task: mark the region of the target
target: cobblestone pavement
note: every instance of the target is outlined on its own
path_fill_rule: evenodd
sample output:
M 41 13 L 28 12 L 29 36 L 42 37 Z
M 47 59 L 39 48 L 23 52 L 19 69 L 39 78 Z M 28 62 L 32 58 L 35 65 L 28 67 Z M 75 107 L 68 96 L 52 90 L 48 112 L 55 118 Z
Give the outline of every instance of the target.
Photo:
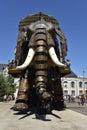
M 5 129 L 10 130 L 45 130 L 43 129 L 50 130 L 87 130 L 87 116 L 83 114 L 73 111 L 70 109 L 75 108 L 76 110 L 76 106 L 79 107 L 77 104 L 71 104 L 73 103 L 69 104 L 67 102 L 67 109 L 66 109 L 63 111 L 57 111 L 53 110 L 52 113 L 53 114 L 42 115 L 38 115 L 34 113 L 31 113 L 30 111 L 26 113 L 21 113 L 14 111 L 10 109 L 14 104 L 14 103 L 12 100 L 11 102 L 3 103 L 5 102 L 0 102 L 0 130 L 7 130 Z M 83 106 L 79 106 L 82 107 L 84 110 L 85 105 Z
M 84 103 L 84 105 L 80 105 L 82 104 L 78 105 L 78 103 L 72 102 L 74 103 L 66 103 L 67 108 L 80 113 L 86 115 L 87 115 L 87 103 Z

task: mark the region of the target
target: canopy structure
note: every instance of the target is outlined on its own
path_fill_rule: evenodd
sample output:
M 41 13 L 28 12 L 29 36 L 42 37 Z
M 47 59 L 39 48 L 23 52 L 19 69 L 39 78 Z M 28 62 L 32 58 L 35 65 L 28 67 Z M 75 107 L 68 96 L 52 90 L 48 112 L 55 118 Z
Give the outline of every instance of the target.
M 28 16 L 21 20 L 19 24 L 19 30 L 20 30 L 24 27 L 31 24 L 33 22 L 35 22 L 42 19 L 42 17 L 45 21 L 50 22 L 53 24 L 58 25 L 59 24 L 57 20 L 52 16 L 49 16 L 41 12 L 37 13 L 38 14 Z

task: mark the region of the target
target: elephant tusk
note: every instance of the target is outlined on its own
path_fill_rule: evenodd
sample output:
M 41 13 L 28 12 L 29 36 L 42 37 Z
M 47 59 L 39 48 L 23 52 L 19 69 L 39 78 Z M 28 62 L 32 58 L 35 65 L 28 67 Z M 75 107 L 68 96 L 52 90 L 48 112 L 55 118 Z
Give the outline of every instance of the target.
M 26 69 L 24 68 L 28 67 L 32 60 L 34 56 L 35 52 L 31 47 L 28 52 L 27 56 L 24 63 L 21 65 L 16 67 L 16 69 L 21 70 Z
M 56 54 L 54 47 L 51 47 L 49 50 L 49 54 L 52 60 L 57 66 L 61 67 L 65 67 L 65 65 L 59 61 L 59 60 Z

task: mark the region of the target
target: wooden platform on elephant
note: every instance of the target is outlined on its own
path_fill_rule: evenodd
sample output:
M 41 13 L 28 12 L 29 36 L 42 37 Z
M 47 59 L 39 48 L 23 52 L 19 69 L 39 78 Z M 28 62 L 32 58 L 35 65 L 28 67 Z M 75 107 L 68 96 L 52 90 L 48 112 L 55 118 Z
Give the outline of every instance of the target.
M 71 69 L 67 67 L 63 68 L 62 66 L 61 68 L 59 68 L 60 73 L 61 77 L 62 77 L 70 73 L 71 73 Z
M 58 67 L 58 72 L 55 73 L 58 73 L 59 71 L 60 77 L 62 77 L 70 73 L 71 73 L 71 69 L 67 67 L 60 67 L 59 69 Z M 14 77 L 19 77 L 19 76 L 22 72 L 22 71 L 15 68 L 9 68 L 8 73 L 12 75 Z
M 9 68 L 8 71 L 8 73 L 12 75 L 14 77 L 19 77 L 19 76 L 22 72 L 22 71 L 17 69 L 13 67 L 14 68 Z

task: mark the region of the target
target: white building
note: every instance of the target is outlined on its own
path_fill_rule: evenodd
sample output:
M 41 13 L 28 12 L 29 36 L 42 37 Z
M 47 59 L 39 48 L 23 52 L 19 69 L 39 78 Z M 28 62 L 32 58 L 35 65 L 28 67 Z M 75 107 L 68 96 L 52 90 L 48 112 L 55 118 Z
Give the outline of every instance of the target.
M 20 80 L 19 78 L 14 78 L 14 82 L 16 85 L 16 90 L 14 94 L 16 100 L 18 92 L 18 91 Z
M 0 74 L 4 74 L 2 75 L 7 76 L 8 74 L 8 65 L 6 64 L 0 64 Z
M 87 78 L 83 77 L 78 77 L 75 73 L 71 72 L 71 73 L 65 76 L 61 79 L 62 83 L 63 90 L 64 96 L 71 95 L 74 97 L 76 97 L 76 96 L 84 94 L 86 97 L 87 93 Z

